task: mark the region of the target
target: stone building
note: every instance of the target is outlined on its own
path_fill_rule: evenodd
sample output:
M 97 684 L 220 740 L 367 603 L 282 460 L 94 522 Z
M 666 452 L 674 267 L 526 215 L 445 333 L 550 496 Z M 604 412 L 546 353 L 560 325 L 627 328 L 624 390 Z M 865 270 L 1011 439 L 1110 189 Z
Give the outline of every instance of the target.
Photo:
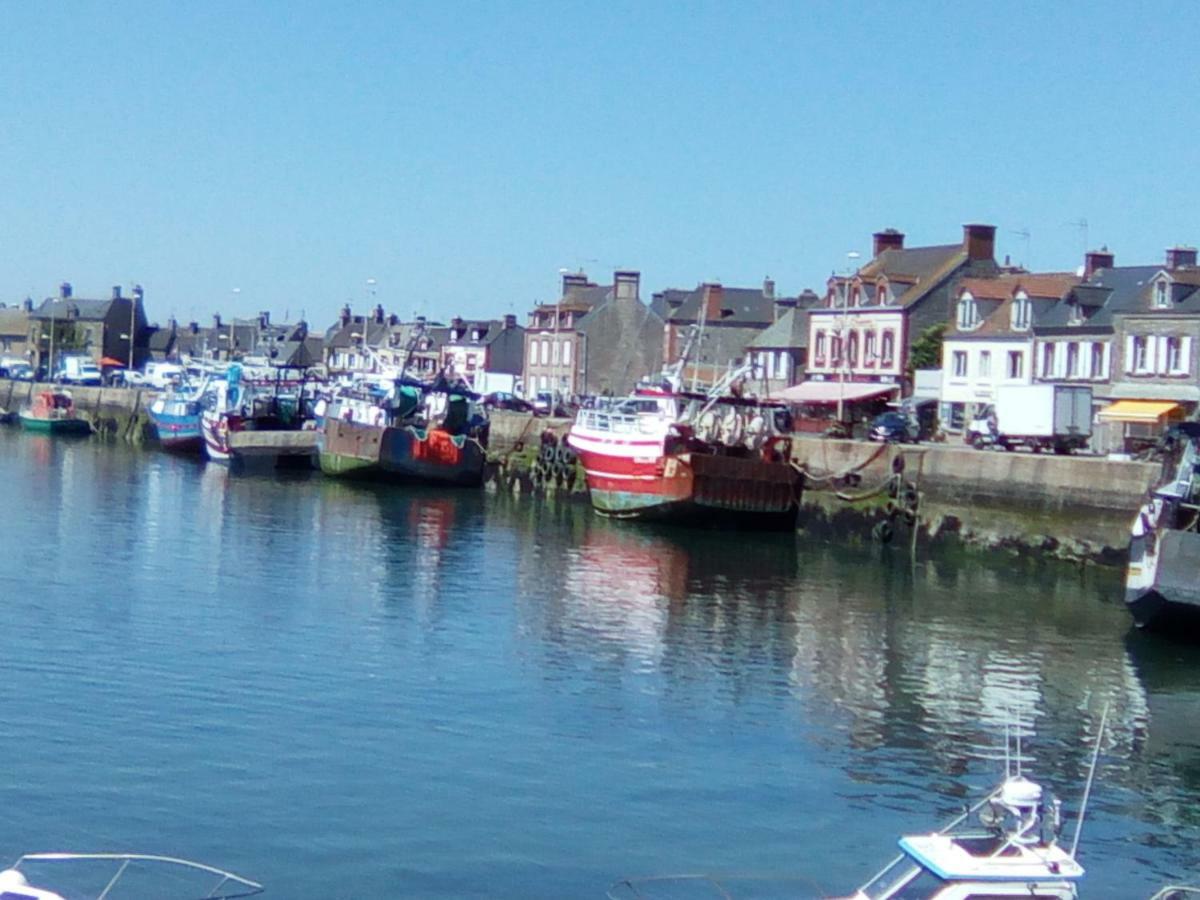
M 71 283 L 63 282 L 57 297 L 47 298 L 29 315 L 26 353 L 34 366 L 46 366 L 51 372 L 66 353 L 84 355 L 97 363 L 106 358 L 128 364 L 132 356 L 135 368 L 143 364 L 147 355 L 146 341 L 147 325 L 143 304 L 143 292 L 140 286 L 133 287 L 132 297 L 124 297 L 119 286 L 113 287 L 110 299 L 75 298 Z
M 662 367 L 661 345 L 664 321 L 640 299 L 640 272 L 625 270 L 615 272 L 612 286 L 602 286 L 589 281 L 584 273 L 563 274 L 561 298 L 554 304 L 538 304 L 531 313 L 525 332 L 523 383 L 526 397 L 547 391 L 559 397 L 609 393 L 618 394 L 629 392 L 640 378 L 657 373 Z

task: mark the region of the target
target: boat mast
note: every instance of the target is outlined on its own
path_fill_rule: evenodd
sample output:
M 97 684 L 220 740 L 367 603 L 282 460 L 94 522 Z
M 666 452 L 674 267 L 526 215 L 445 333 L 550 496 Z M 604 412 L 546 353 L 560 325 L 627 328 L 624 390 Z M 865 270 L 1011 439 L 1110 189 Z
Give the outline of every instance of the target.
M 1094 778 L 1110 704 L 1106 703 L 1103 711 L 1100 725 L 1098 731 L 1094 750 L 1077 821 L 1077 825 L 1070 850 L 1068 855 L 1074 860 L 1080 839 L 1087 806 Z

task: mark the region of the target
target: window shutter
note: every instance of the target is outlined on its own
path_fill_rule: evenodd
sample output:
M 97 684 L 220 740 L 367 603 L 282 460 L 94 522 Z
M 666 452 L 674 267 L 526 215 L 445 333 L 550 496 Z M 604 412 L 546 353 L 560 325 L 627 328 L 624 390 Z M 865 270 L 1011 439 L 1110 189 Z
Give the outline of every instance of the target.
M 1101 371 L 1099 376 L 1101 380 L 1110 380 L 1110 364 L 1111 342 L 1104 342 L 1102 346 L 1102 350 Z
M 1148 363 L 1148 369 L 1151 373 L 1160 374 L 1165 374 L 1167 367 L 1167 337 L 1159 335 L 1151 338 L 1152 351 Z
M 1124 373 L 1131 374 L 1134 370 L 1134 337 L 1130 335 L 1125 336 L 1124 357 Z
M 1188 374 L 1191 370 L 1191 355 L 1192 337 L 1186 336 L 1181 338 L 1180 343 L 1179 366 L 1176 374 Z

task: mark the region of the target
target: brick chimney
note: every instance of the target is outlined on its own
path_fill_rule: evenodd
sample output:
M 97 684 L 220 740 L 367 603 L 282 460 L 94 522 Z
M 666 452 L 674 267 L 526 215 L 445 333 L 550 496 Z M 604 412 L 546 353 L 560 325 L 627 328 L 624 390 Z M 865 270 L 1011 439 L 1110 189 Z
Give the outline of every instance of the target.
M 1109 251 L 1103 246 L 1100 250 L 1087 252 L 1085 255 L 1084 268 L 1084 280 L 1090 280 L 1097 271 L 1113 267 L 1115 258 L 1113 253 Z
M 374 320 L 376 324 L 381 324 L 385 321 L 384 307 L 378 303 L 374 310 Z
M 270 323 L 270 316 L 269 311 L 260 311 L 258 318 L 260 329 L 265 329 L 269 327 Z
M 515 328 L 517 327 L 517 316 L 514 314 L 506 314 L 504 317 L 504 323 L 503 327 L 505 330 Z
M 963 229 L 963 248 L 967 255 L 969 261 L 994 261 L 994 243 L 996 227 L 991 225 L 981 224 L 964 224 Z
M 21 307 L 23 311 L 29 313 L 33 311 L 33 301 L 31 297 L 27 297 L 23 302 Z
M 705 283 L 702 287 L 704 318 L 709 322 L 721 320 L 721 312 L 723 305 L 723 287 L 718 283 Z
M 219 313 L 213 313 L 213 327 L 219 330 L 222 326 L 222 322 L 221 317 Z
M 640 281 L 640 271 L 624 270 L 614 272 L 614 297 L 618 300 L 635 300 L 639 297 Z
M 122 299 L 121 292 L 121 285 L 117 285 L 112 287 L 112 291 L 111 300 L 118 300 Z
M 1197 263 L 1197 249 L 1193 247 L 1177 246 L 1166 249 L 1166 267 L 1171 270 L 1186 267 L 1195 267 Z
M 339 321 L 342 327 L 346 327 L 349 326 L 352 320 L 352 312 L 349 302 L 343 306 L 340 314 Z
M 888 228 L 873 234 L 873 256 L 877 257 L 886 250 L 902 250 L 904 246 L 904 234 L 893 228 Z
M 70 282 L 65 281 L 60 284 L 60 293 L 59 295 L 61 299 L 68 299 L 72 297 L 72 286 Z
M 771 300 L 775 300 L 775 281 L 768 277 L 764 279 L 762 292 L 764 297 Z

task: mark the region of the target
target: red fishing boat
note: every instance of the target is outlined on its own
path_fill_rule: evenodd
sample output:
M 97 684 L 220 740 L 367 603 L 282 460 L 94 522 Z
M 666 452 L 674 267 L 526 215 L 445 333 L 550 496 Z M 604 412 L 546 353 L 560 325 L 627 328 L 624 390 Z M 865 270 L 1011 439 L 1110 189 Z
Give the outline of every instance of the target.
M 677 389 L 668 377 L 665 387 L 640 389 L 627 398 L 602 401 L 580 410 L 567 438 L 584 467 L 593 507 L 600 513 L 617 518 L 656 519 L 724 527 L 794 528 L 803 487 L 803 476 L 791 463 L 790 417 L 785 404 L 742 395 L 739 385 L 747 370 L 733 372 L 707 394 Z

